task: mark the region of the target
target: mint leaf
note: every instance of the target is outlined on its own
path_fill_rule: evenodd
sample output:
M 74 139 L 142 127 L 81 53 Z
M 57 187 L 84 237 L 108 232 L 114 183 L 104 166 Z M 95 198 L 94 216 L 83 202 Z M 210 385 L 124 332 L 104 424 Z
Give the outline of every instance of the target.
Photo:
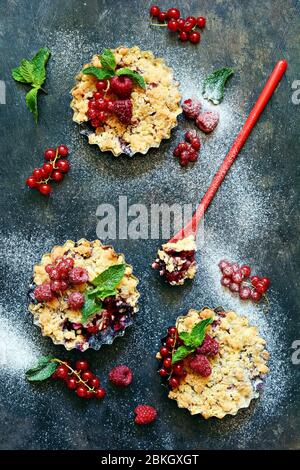
M 39 88 L 34 87 L 27 93 L 26 98 L 26 103 L 27 107 L 34 116 L 35 121 L 37 124 L 38 118 L 38 108 L 37 99 Z
M 219 104 L 223 100 L 225 83 L 230 76 L 234 74 L 234 68 L 224 67 L 224 68 L 217 70 L 213 72 L 204 80 L 203 87 L 203 97 L 211 101 L 215 104 Z
M 113 71 L 115 70 L 116 66 L 116 61 L 114 56 L 112 52 L 108 49 L 104 49 L 104 50 L 101 56 L 100 57 L 100 61 L 103 68 L 106 69 Z
M 103 300 L 108 297 L 115 296 L 117 293 L 116 289 L 104 289 L 99 286 L 92 290 L 86 291 L 87 294 L 90 299 L 92 297 L 97 298 Z
M 91 281 L 92 284 L 104 290 L 114 290 L 116 286 L 120 283 L 125 273 L 126 265 L 124 264 L 117 264 L 108 268 Z
M 32 62 L 34 69 L 34 79 L 33 84 L 37 86 L 41 86 L 44 82 L 46 78 L 46 65 L 48 60 L 50 56 L 50 50 L 45 47 L 40 49 L 34 57 L 31 62 Z
M 140 87 L 144 89 L 146 88 L 146 84 L 144 78 L 138 73 L 128 68 L 122 68 L 118 70 L 117 69 L 116 75 L 120 76 L 125 75 L 133 79 Z
M 53 375 L 59 364 L 53 361 L 54 358 L 51 356 L 42 356 L 38 361 L 36 365 L 30 369 L 25 372 L 26 378 L 30 381 L 41 381 L 45 380 Z
M 99 80 L 109 79 L 115 75 L 113 71 L 108 69 L 101 68 L 92 66 L 91 66 L 82 70 L 83 75 L 84 74 L 88 74 L 93 75 Z
M 34 67 L 32 63 L 30 61 L 23 59 L 20 66 L 12 70 L 12 75 L 15 80 L 20 81 L 24 83 L 27 83 L 32 84 L 34 80 Z
M 102 304 L 97 302 L 96 302 L 95 298 L 90 298 L 86 291 L 85 296 L 85 301 L 84 305 L 82 309 L 82 316 L 81 320 L 84 325 L 90 317 L 95 314 L 101 311 L 102 309 Z
M 194 326 L 190 334 L 190 338 L 192 345 L 195 349 L 201 345 L 205 337 L 205 330 L 207 326 L 213 322 L 213 317 L 209 317 L 201 321 Z
M 190 347 L 183 345 L 179 347 L 172 356 L 172 364 L 179 361 L 183 359 L 193 352 L 194 349 Z
M 186 332 L 183 332 L 179 333 L 179 336 L 183 341 L 186 346 L 192 346 L 193 344 L 193 340 L 192 342 L 190 333 Z

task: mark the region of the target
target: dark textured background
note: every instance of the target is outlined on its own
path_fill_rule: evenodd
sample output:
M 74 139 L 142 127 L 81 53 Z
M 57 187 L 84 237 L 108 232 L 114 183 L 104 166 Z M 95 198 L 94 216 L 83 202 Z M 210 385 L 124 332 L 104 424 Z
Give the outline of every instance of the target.
M 26 384 L 22 370 L 17 372 L 1 364 L 0 448 L 5 449 L 75 448 L 87 449 L 300 448 L 299 367 L 291 364 L 291 344 L 299 335 L 299 143 L 299 107 L 292 104 L 292 83 L 299 78 L 299 4 L 296 0 L 256 1 L 176 1 L 185 14 L 204 15 L 208 20 L 200 46 L 181 44 L 165 31 L 150 29 L 148 25 L 148 2 L 135 1 L 73 0 L 0 0 L 0 79 L 6 82 L 7 105 L 0 105 L 1 133 L 0 137 L 1 169 L 1 259 L 2 315 L 20 335 L 29 338 L 37 353 L 54 353 L 63 357 L 75 357 L 79 353 L 68 354 L 41 336 L 26 312 L 26 284 L 30 278 L 32 265 L 54 244 L 82 237 L 96 239 L 96 208 L 102 201 L 117 204 L 118 196 L 127 195 L 130 203 L 195 202 L 201 197 L 276 61 L 284 56 L 290 65 L 280 86 L 207 214 L 206 225 L 216 245 L 231 246 L 239 260 L 250 262 L 272 278 L 270 325 L 268 334 L 275 337 L 273 374 L 268 387 L 273 393 L 271 401 L 268 394 L 235 417 L 228 417 L 221 422 L 192 417 L 169 400 L 156 375 L 154 355 L 164 329 L 189 307 L 221 304 L 231 307 L 232 298 L 220 289 L 218 278 L 212 275 L 204 261 L 195 282 L 177 290 L 164 286 L 150 270 L 149 265 L 161 241 L 112 240 L 116 249 L 125 253 L 140 280 L 141 302 L 135 324 L 122 339 L 98 352 L 91 351 L 85 354 L 106 385 L 107 373 L 113 365 L 123 362 L 131 365 L 135 374 L 134 384 L 125 391 L 117 391 L 108 386 L 108 395 L 102 403 L 81 401 L 58 384 L 50 383 L 34 386 Z M 183 134 L 179 127 L 173 134 L 172 139 L 143 157 L 114 159 L 111 155 L 100 155 L 96 148 L 89 147 L 71 120 L 69 91 L 75 74 L 93 53 L 120 44 L 137 45 L 165 58 L 179 80 L 185 95 L 199 89 L 203 76 L 217 66 L 232 65 L 237 69 L 224 100 L 225 119 L 232 105 L 233 114 L 228 126 L 206 139 L 202 157 L 194 169 L 182 170 L 170 153 Z M 41 95 L 39 101 L 40 119 L 37 127 L 24 104 L 26 87 L 12 82 L 9 72 L 24 58 L 29 58 L 45 44 L 53 51 L 47 74 L 47 96 Z M 24 181 L 34 167 L 41 164 L 43 149 L 65 142 L 71 149 L 72 170 L 49 200 L 24 187 Z M 159 419 L 151 427 L 139 428 L 133 424 L 132 409 L 140 402 L 154 404 L 159 409 Z M 243 177 L 243 171 L 247 172 L 251 187 L 259 196 L 243 211 L 238 199 L 249 190 Z M 243 312 L 260 322 L 262 312 L 243 306 Z M 259 216 L 261 203 L 264 211 L 261 223 L 251 225 L 252 212 Z M 160 6 L 171 7 L 171 2 L 159 1 Z M 180 128 L 187 125 L 180 117 Z

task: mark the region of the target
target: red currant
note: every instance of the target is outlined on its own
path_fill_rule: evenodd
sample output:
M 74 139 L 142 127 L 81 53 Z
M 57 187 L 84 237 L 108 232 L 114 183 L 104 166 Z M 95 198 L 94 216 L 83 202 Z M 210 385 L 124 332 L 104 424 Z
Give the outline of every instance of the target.
M 251 296 L 251 289 L 247 286 L 241 286 L 240 288 L 239 295 L 242 300 L 248 300 Z
M 56 375 L 58 378 L 65 379 L 68 377 L 68 373 L 69 371 L 67 367 L 63 364 L 61 364 L 56 370 Z
M 221 271 L 229 264 L 227 260 L 221 260 L 218 265 Z
M 96 88 L 98 92 L 100 92 L 106 90 L 108 86 L 108 81 L 106 80 L 99 80 L 96 84 Z
M 185 21 L 185 23 L 183 27 L 183 31 L 187 33 L 191 31 L 192 30 L 194 26 L 192 22 L 188 21 Z
M 70 168 L 70 164 L 68 160 L 62 159 L 61 159 L 57 161 L 56 165 L 58 170 L 62 172 L 62 173 L 66 173 L 68 172 Z
M 235 283 L 236 282 L 231 282 L 229 286 L 230 291 L 233 292 L 239 292 L 240 287 L 239 284 Z
M 261 294 L 254 289 L 252 290 L 251 291 L 251 299 L 256 302 L 260 301 L 262 296 Z
M 192 31 L 189 35 L 189 41 L 194 44 L 196 44 L 200 42 L 201 36 L 199 32 L 197 31 Z
M 40 184 L 38 188 L 40 193 L 44 195 L 50 195 L 50 194 L 52 191 L 52 189 L 50 185 L 48 184 Z
M 91 380 L 94 376 L 92 372 L 88 370 L 86 371 L 84 371 L 81 376 L 82 380 L 86 381 Z
M 104 95 L 103 92 L 97 92 L 99 91 L 93 93 L 93 98 L 96 100 L 102 99 Z M 91 106 L 91 108 L 95 106 L 98 103 L 92 103 Z M 91 102 L 90 100 L 89 105 Z
M 233 273 L 232 278 L 233 282 L 238 283 L 236 284 L 241 284 L 241 283 L 243 280 L 243 275 L 241 271 L 238 271 Z
M 183 30 L 183 27 L 185 23 L 185 19 L 181 18 L 180 17 L 177 21 L 178 26 L 178 30 L 181 31 Z
M 178 28 L 178 24 L 176 20 L 170 20 L 167 25 L 168 29 L 173 32 L 176 32 Z
M 268 288 L 266 284 L 265 284 L 260 280 L 256 285 L 255 287 L 256 291 L 260 293 L 261 294 L 265 293 Z
M 45 150 L 44 155 L 45 159 L 49 161 L 54 160 L 56 156 L 56 150 L 52 148 L 48 148 L 50 149 Z
M 188 17 L 187 17 L 185 21 L 188 22 L 192 23 L 194 28 L 195 24 L 196 26 L 197 21 L 195 17 L 191 16 L 190 16 Z
M 64 174 L 60 171 L 56 170 L 52 172 L 51 178 L 56 182 L 61 182 L 63 180 L 64 176 Z
M 79 397 L 84 398 L 88 395 L 87 394 L 88 389 L 83 385 L 78 385 L 78 387 L 76 389 L 76 393 L 78 396 Z
M 112 100 L 107 100 L 107 111 L 109 112 L 113 112 L 114 110 L 114 101 Z
M 48 273 L 51 280 L 60 280 L 60 274 L 58 269 L 56 268 L 52 268 L 52 270 L 49 266 L 48 271 L 49 271 Z
M 228 277 L 232 278 L 231 277 L 233 273 L 233 269 L 232 269 L 231 265 L 228 264 L 228 265 L 223 268 L 222 271 L 223 275 L 227 277 Z
M 172 365 L 172 361 L 171 358 L 165 358 L 163 362 L 163 364 L 164 368 L 168 370 L 169 369 L 170 369 Z
M 27 186 L 32 189 L 33 188 L 35 188 L 37 183 L 36 182 L 35 178 L 33 176 L 29 176 L 31 177 L 27 178 L 26 183 Z
M 199 150 L 201 145 L 200 140 L 198 137 L 196 137 L 192 139 L 190 143 L 191 143 L 192 148 L 197 151 L 198 150 Z
M 160 353 L 161 357 L 165 357 L 169 356 L 170 352 L 167 347 L 163 347 L 160 349 Z
M 101 122 L 105 122 L 107 120 L 108 116 L 108 114 L 104 111 L 100 111 L 98 114 L 98 120 Z
M 264 277 L 260 279 L 260 282 L 264 284 L 266 287 L 266 289 L 268 289 L 270 285 L 270 279 L 266 277 Z
M 75 390 L 77 387 L 77 379 L 74 377 L 69 377 L 67 380 L 67 385 L 69 389 Z
M 89 381 L 89 383 L 91 386 L 92 387 L 96 389 L 100 386 L 100 380 L 96 377 L 92 377 Z
M 174 325 L 174 327 L 170 327 L 168 330 L 168 334 L 171 336 L 173 336 L 177 333 L 177 329 Z
M 151 6 L 150 10 L 150 14 L 152 17 L 156 17 L 158 16 L 160 12 L 160 8 L 158 6 L 154 5 L 152 6 Z
M 175 343 L 175 339 L 171 337 L 168 337 L 166 341 L 166 344 L 168 348 L 172 349 L 174 347 Z
M 251 273 L 251 270 L 250 266 L 246 265 L 242 265 L 240 269 L 246 279 L 247 278 L 249 277 Z
M 259 276 L 252 276 L 251 278 L 251 282 L 254 287 L 255 287 L 260 280 Z
M 229 286 L 231 282 L 231 278 L 230 277 L 222 276 L 221 280 L 221 284 L 225 287 L 228 287 Z
M 68 147 L 64 145 L 60 145 L 57 149 L 58 153 L 60 156 L 67 157 L 69 153 L 69 151 Z
M 233 270 L 233 272 L 236 272 L 240 270 L 240 268 L 238 264 L 239 263 L 233 263 L 231 266 Z
M 162 11 L 161 11 L 158 16 L 158 20 L 160 23 L 164 23 L 167 19 L 167 13 Z
M 46 176 L 50 176 L 53 170 L 53 165 L 50 163 L 44 163 L 42 168 Z
M 101 399 L 103 399 L 104 398 L 106 394 L 106 390 L 104 388 L 100 387 L 95 390 L 95 394 L 96 398 Z
M 206 20 L 205 18 L 200 16 L 200 17 L 197 18 L 197 26 L 200 28 L 204 28 L 206 24 Z
M 41 180 L 43 176 L 43 173 L 41 168 L 37 168 L 33 170 L 32 176 L 35 180 L 37 182 Z
M 179 19 L 180 15 L 180 13 L 179 9 L 175 8 L 170 8 L 167 12 L 167 16 L 169 19 L 173 19 L 175 20 Z
M 172 389 L 174 389 L 178 387 L 179 385 L 179 380 L 177 378 L 173 377 L 171 377 L 169 381 L 169 384 Z
M 181 41 L 184 42 L 188 40 L 188 34 L 184 31 L 180 31 L 179 36 L 178 36 Z
M 50 287 L 52 291 L 57 293 L 61 291 L 61 281 L 57 280 L 56 280 L 50 282 Z
M 168 371 L 165 369 L 163 368 L 159 370 L 159 375 L 162 377 L 166 377 L 168 375 Z
M 84 360 L 80 360 L 78 361 L 77 361 L 75 366 L 78 371 L 84 371 L 88 370 L 89 366 L 88 362 Z
M 174 375 L 178 376 L 182 376 L 183 372 L 183 365 L 179 363 L 173 366 L 173 370 L 172 371 Z

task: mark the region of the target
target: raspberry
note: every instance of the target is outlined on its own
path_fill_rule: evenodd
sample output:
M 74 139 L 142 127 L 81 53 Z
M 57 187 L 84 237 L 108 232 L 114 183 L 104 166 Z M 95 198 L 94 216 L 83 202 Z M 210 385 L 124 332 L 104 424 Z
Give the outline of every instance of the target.
M 76 267 L 71 270 L 69 274 L 69 280 L 71 283 L 75 285 L 84 283 L 88 282 L 89 278 L 88 273 L 85 268 L 80 267 Z
M 115 385 L 119 387 L 125 387 L 131 384 L 133 377 L 133 376 L 132 372 L 130 368 L 124 365 L 120 365 L 115 367 L 110 371 L 109 376 L 109 380 Z
M 211 132 L 215 129 L 218 124 L 219 120 L 219 114 L 215 112 L 204 112 L 206 113 L 199 114 L 196 120 L 196 124 L 199 129 L 206 133 L 210 133 Z
M 202 105 L 200 101 L 194 98 L 190 98 L 190 99 L 185 100 L 182 105 L 183 110 L 187 118 L 192 119 L 196 119 L 200 112 L 202 107 Z
M 51 301 L 53 298 L 53 294 L 50 287 L 50 286 L 49 282 L 48 284 L 43 284 L 36 287 L 34 291 L 34 295 L 37 301 L 38 300 L 39 302 L 46 301 Z
M 127 124 L 131 123 L 132 113 L 132 104 L 131 100 L 127 99 L 128 100 L 118 100 L 114 101 L 113 111 L 114 113 L 122 123 Z
M 190 143 L 193 139 L 197 138 L 197 134 L 196 130 L 192 129 L 193 130 L 188 130 L 185 134 L 185 140 Z
M 78 292 L 72 292 L 69 296 L 67 300 L 68 306 L 73 309 L 79 309 L 83 307 L 84 303 L 84 297 L 82 293 Z
M 193 371 L 199 374 L 203 377 L 208 377 L 211 373 L 212 371 L 211 366 L 206 356 L 200 354 L 195 356 L 194 357 L 190 362 L 190 366 Z
M 115 76 L 111 78 L 110 83 L 110 90 L 118 96 L 123 99 L 129 98 L 131 94 L 133 86 L 133 82 L 132 81 L 129 77 L 125 76 Z
M 218 353 L 219 349 L 219 343 L 213 338 L 210 335 L 206 334 L 203 342 L 200 347 L 197 348 L 197 354 L 199 354 L 209 356 L 214 356 Z
M 147 405 L 139 405 L 135 408 L 134 412 L 136 415 L 135 419 L 135 423 L 139 425 L 148 424 L 154 421 L 155 420 L 157 416 L 157 412 L 155 408 L 151 406 Z

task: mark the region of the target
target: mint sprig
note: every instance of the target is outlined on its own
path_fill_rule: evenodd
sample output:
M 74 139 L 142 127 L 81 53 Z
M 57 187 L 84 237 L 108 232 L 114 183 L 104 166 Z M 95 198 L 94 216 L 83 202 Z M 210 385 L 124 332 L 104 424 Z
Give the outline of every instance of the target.
M 172 364 L 179 361 L 183 359 L 189 355 L 197 349 L 202 343 L 205 337 L 205 330 L 207 326 L 213 322 L 213 317 L 209 317 L 197 323 L 192 329 L 191 333 L 183 332 L 179 333 L 179 336 L 182 340 L 184 344 L 177 349 L 172 356 Z
M 33 115 L 36 123 L 38 120 L 38 93 L 42 86 L 46 78 L 46 65 L 48 60 L 50 56 L 50 50 L 45 47 L 39 50 L 32 60 L 23 59 L 19 67 L 14 68 L 12 71 L 12 76 L 16 81 L 27 84 L 31 85 L 32 89 L 27 93 L 26 98 L 26 105 L 29 110 Z
M 85 302 L 82 311 L 82 323 L 85 324 L 90 317 L 104 309 L 103 308 L 102 302 L 105 298 L 113 296 L 117 294 L 117 290 L 116 288 L 121 281 L 125 273 L 126 265 L 124 264 L 118 264 L 112 266 L 108 268 L 90 282 L 96 287 L 93 289 L 87 289 L 84 294 L 85 296 Z
M 203 97 L 211 101 L 215 104 L 219 104 L 223 100 L 224 94 L 224 90 L 226 82 L 230 76 L 234 74 L 234 68 L 224 67 L 213 72 L 205 78 L 203 85 Z
M 137 72 L 127 67 L 116 69 L 117 65 L 116 60 L 113 54 L 110 49 L 105 49 L 102 54 L 99 56 L 102 68 L 90 66 L 82 70 L 82 74 L 90 74 L 95 76 L 99 80 L 109 79 L 115 76 L 127 76 L 131 78 L 142 88 L 145 89 L 146 85 L 144 78 Z
M 38 361 L 36 365 L 25 372 L 26 378 L 30 381 L 42 381 L 47 379 L 53 375 L 59 365 L 57 362 L 54 362 L 55 357 L 49 356 L 41 356 Z

